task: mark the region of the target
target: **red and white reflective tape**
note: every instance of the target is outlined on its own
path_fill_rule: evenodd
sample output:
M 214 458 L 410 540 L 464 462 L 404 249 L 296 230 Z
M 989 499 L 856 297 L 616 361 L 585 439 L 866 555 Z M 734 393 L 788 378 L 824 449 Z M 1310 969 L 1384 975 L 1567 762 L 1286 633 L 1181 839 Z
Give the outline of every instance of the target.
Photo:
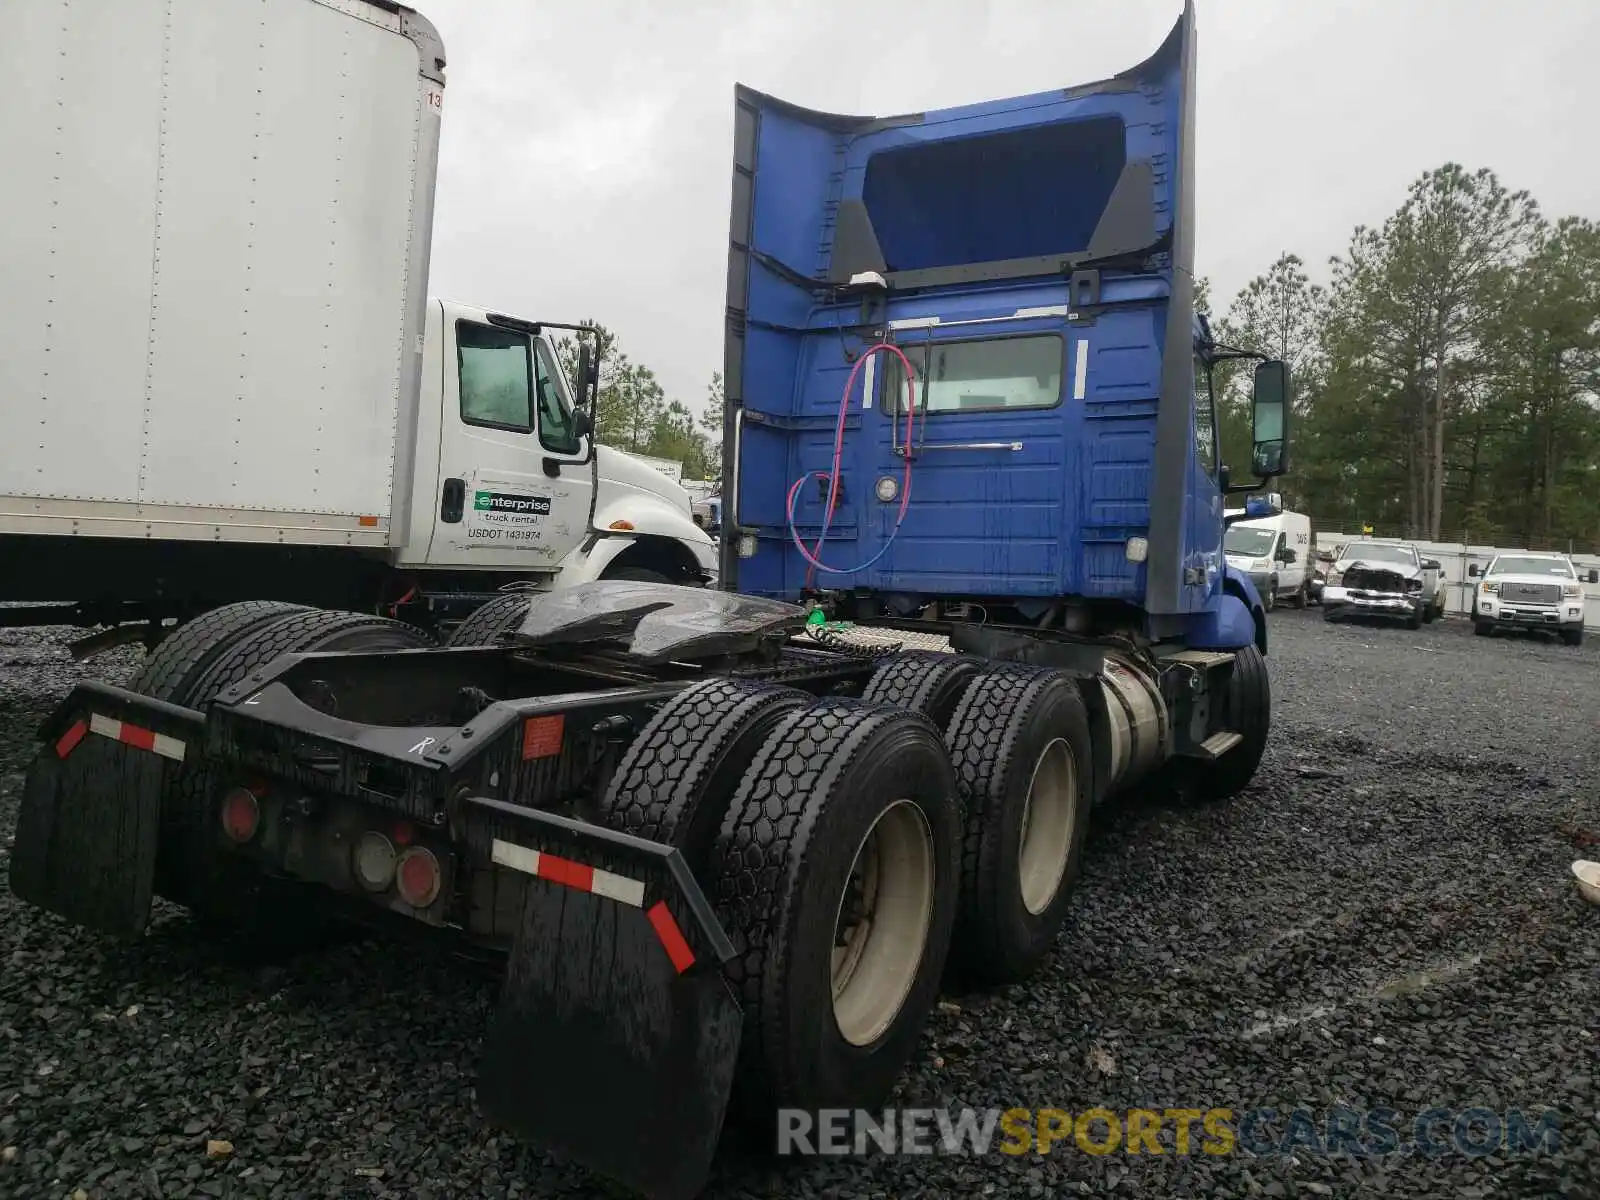
M 491 855 L 493 863 L 542 879 L 581 891 L 599 895 L 638 908 L 644 908 L 645 882 L 513 843 L 497 839 L 492 842 Z M 645 914 L 677 971 L 681 973 L 695 962 L 695 956 L 663 899 L 655 903 Z
M 186 747 L 185 742 L 116 719 L 92 713 L 88 719 L 75 722 L 55 744 L 58 757 L 65 759 L 87 735 L 91 733 L 180 762 L 185 759 Z

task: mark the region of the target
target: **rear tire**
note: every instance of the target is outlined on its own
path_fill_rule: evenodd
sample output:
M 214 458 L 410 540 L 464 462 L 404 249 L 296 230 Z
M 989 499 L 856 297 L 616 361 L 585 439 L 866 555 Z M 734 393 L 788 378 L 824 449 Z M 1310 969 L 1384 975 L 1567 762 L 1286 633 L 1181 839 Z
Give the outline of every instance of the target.
M 988 670 L 970 686 L 950 723 L 947 739 L 960 788 L 964 814 L 961 896 L 952 949 L 954 963 L 972 983 L 996 985 L 1022 981 L 1034 974 L 1057 942 L 1075 881 L 1093 797 L 1092 758 L 1087 713 L 1075 679 L 1062 672 L 1038 667 L 1009 665 Z
M 278 602 L 249 601 L 226 605 L 209 611 L 174 629 L 150 654 L 128 689 L 150 697 L 182 705 L 187 704 L 187 691 L 216 659 L 238 640 L 262 625 L 292 613 L 310 611 L 304 606 Z
M 476 609 L 452 631 L 447 642 L 449 647 L 479 647 L 499 644 L 508 635 L 520 627 L 527 614 L 531 601 L 530 595 L 522 593 L 508 593 L 487 602 Z
M 1294 608 L 1304 610 L 1308 605 L 1310 600 L 1309 593 L 1309 584 L 1303 581 L 1293 597 L 1292 603 Z
M 933 651 L 910 651 L 897 654 L 875 672 L 861 696 L 864 702 L 887 704 L 926 714 L 941 731 L 947 728 L 959 702 L 980 671 L 981 661 L 966 655 Z
M 695 877 L 703 879 L 712 844 L 733 796 L 751 762 L 781 718 L 812 702 L 809 693 L 779 685 L 717 677 L 692 685 L 663 705 L 629 747 L 600 802 L 599 819 L 613 829 L 680 849 Z
M 1228 683 L 1217 729 L 1230 729 L 1241 734 L 1242 740 L 1216 760 L 1199 766 L 1194 792 L 1199 799 L 1210 801 L 1226 800 L 1242 792 L 1254 778 L 1264 754 L 1270 731 L 1271 695 L 1270 680 L 1264 656 L 1253 644 L 1236 652 L 1234 668 Z
M 831 698 L 785 715 L 746 773 L 715 841 L 708 876 L 715 908 L 737 951 L 726 970 L 745 1010 L 745 1029 L 730 1115 L 770 1138 L 778 1108 L 881 1108 L 913 1052 L 935 1000 L 948 952 L 958 890 L 960 819 L 951 760 L 931 720 L 906 710 Z M 846 946 L 837 945 L 842 928 L 851 931 Z

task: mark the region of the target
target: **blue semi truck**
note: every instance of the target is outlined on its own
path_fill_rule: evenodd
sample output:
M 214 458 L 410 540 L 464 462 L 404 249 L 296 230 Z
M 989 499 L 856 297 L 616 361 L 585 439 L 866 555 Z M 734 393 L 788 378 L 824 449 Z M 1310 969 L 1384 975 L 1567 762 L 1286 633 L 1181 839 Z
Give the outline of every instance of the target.
M 484 1114 L 513 1133 L 654 1197 L 690 1197 L 701 1188 L 726 1121 L 772 1135 L 781 1111 L 880 1107 L 906 1065 L 945 979 L 997 986 L 1030 978 L 1057 945 L 1092 810 L 1123 792 L 1159 782 L 1199 801 L 1238 794 L 1258 769 L 1271 721 L 1262 602 L 1222 555 L 1225 496 L 1257 489 L 1287 469 L 1290 386 L 1285 365 L 1216 344 L 1193 308 L 1193 6 L 1150 59 L 1115 78 L 1037 96 L 881 120 L 824 116 L 738 89 L 728 302 L 721 586 L 691 589 L 641 575 L 554 592 L 510 592 L 478 609 L 440 646 L 430 633 L 384 617 L 254 601 L 216 609 L 170 633 L 126 687 L 81 683 L 47 720 L 25 782 L 9 882 L 16 895 L 82 926 L 133 938 L 145 933 L 157 895 L 219 928 L 290 943 L 357 924 L 489 953 L 506 972 L 476 1081 Z M 1254 359 L 1254 458 L 1242 483 L 1218 460 L 1212 368 L 1234 358 Z M 571 421 L 585 434 L 599 374 L 585 349 Z

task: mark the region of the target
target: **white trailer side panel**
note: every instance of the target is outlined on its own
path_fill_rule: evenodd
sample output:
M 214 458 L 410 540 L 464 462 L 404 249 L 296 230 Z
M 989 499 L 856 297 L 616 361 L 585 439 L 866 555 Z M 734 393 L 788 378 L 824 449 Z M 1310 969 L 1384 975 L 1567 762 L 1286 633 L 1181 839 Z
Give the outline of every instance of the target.
M 91 522 L 94 533 L 263 540 L 384 540 L 400 503 L 394 474 L 409 468 L 442 83 L 430 78 L 401 15 L 359 0 L 173 0 L 115 4 L 60 0 L 11 0 L 0 62 L 11 96 L 0 144 L 7 182 L 0 210 L 0 531 L 49 532 L 53 521 Z

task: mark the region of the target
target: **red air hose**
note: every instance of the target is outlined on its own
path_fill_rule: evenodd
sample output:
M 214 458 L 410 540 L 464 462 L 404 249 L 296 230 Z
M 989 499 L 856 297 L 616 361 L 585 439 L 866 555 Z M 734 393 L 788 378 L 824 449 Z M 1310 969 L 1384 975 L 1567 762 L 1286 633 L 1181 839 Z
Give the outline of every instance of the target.
M 873 345 L 864 351 L 854 365 L 846 382 L 839 408 L 831 472 L 813 471 L 797 479 L 789 490 L 786 508 L 789 529 L 793 543 L 810 567 L 805 586 L 811 588 L 817 571 L 833 574 L 853 574 L 872 566 L 891 546 L 905 517 L 910 499 L 913 467 L 910 449 L 913 443 L 916 411 L 915 372 L 907 356 L 892 342 L 884 341 Z M 871 356 L 883 352 L 893 353 L 901 362 L 905 375 L 907 388 L 905 458 L 899 510 L 895 524 L 884 544 L 874 556 L 863 563 L 847 568 L 828 566 L 820 560 L 821 550 L 835 513 L 841 472 L 844 431 L 851 394 L 857 375 Z M 821 533 L 816 544 L 808 550 L 801 540 L 795 525 L 795 505 L 801 487 L 813 477 L 828 481 L 828 500 Z

